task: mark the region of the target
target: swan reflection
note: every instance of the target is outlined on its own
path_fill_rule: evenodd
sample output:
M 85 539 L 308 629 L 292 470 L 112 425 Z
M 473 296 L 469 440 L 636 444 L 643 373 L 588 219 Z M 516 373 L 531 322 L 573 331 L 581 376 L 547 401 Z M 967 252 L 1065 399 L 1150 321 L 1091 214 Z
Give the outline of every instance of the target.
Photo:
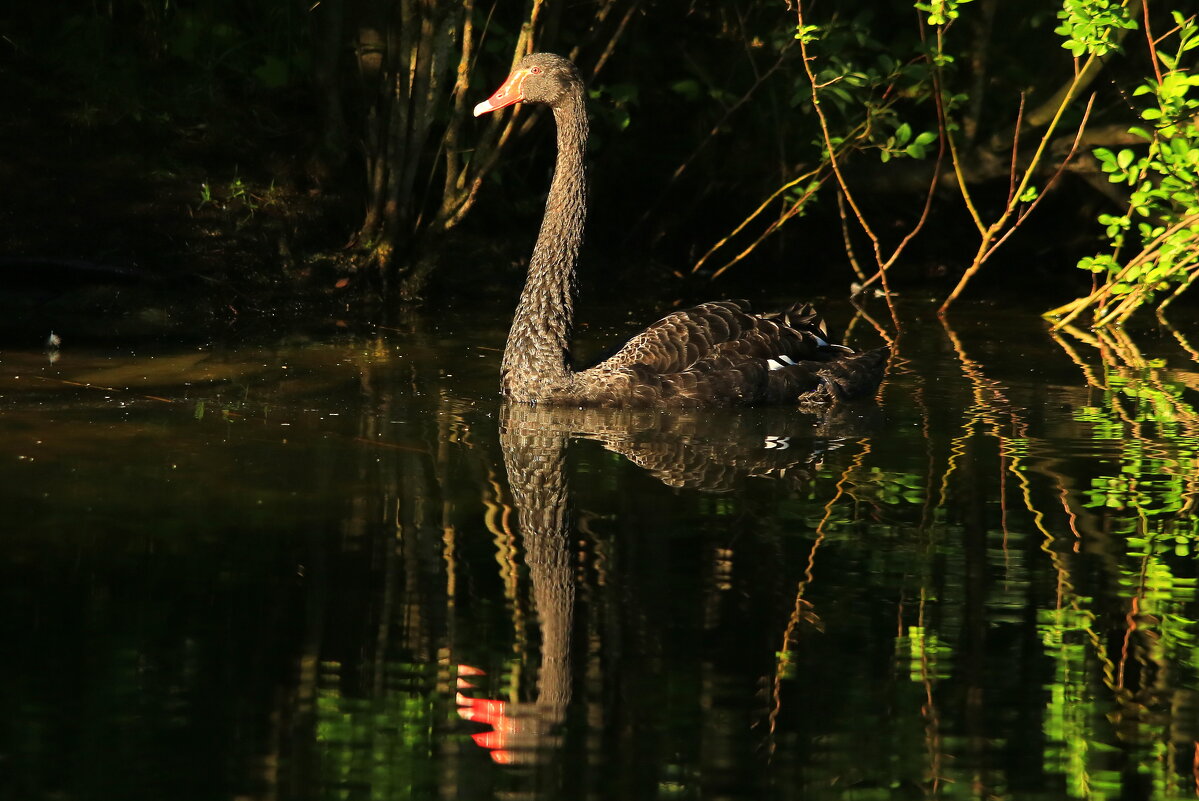
M 539 666 L 522 674 L 537 676 L 524 701 L 506 701 L 485 696 L 480 668 L 459 664 L 457 700 L 460 718 L 487 726 L 472 736 L 477 744 L 489 750 L 494 761 L 507 764 L 538 764 L 561 746 L 574 686 L 573 661 L 577 587 L 576 578 L 582 567 L 572 536 L 571 479 L 567 456 L 572 438 L 592 440 L 642 468 L 670 487 L 711 492 L 730 492 L 745 478 L 770 478 L 801 486 L 811 480 L 824 454 L 872 425 L 873 406 L 837 404 L 818 417 L 783 409 L 756 410 L 752 413 L 670 413 L 651 411 L 561 408 L 512 404 L 501 410 L 500 445 L 524 547 L 524 558 L 540 628 Z

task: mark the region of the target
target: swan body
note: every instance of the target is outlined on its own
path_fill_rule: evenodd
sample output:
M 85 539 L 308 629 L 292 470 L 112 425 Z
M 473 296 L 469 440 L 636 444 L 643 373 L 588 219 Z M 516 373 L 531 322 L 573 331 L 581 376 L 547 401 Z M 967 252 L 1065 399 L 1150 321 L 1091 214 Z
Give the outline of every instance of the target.
M 712 302 L 668 314 L 634 337 L 610 358 L 586 370 L 574 371 L 570 358 L 575 272 L 587 209 L 584 155 L 588 132 L 583 83 L 573 62 L 554 54 L 538 53 L 524 57 L 501 87 L 473 110 L 476 116 L 519 102 L 542 103 L 552 108 L 557 128 L 557 158 L 545 213 L 504 352 L 502 367 L 502 391 L 511 401 L 584 406 L 690 406 L 828 402 L 873 394 L 882 378 L 888 356 L 886 348 L 859 353 L 835 342 L 812 306 L 799 303 L 782 312 L 754 315 L 745 301 Z

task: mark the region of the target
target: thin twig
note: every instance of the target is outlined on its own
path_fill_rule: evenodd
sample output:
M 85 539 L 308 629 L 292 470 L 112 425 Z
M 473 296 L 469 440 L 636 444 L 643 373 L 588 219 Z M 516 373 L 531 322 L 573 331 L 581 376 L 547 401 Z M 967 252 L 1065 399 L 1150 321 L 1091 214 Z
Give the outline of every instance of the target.
M 836 194 L 839 217 L 846 255 L 848 259 L 852 269 L 861 282 L 865 282 L 866 277 L 856 258 L 849 229 L 845 205 L 844 194 L 838 190 Z
M 817 168 L 804 173 L 781 186 L 764 200 L 752 213 L 728 234 L 713 245 L 709 249 L 696 263 L 692 268 L 691 273 L 697 272 L 713 254 L 744 229 L 747 225 L 768 208 L 777 197 L 789 189 L 819 174 L 821 168 Z M 821 185 L 827 179 L 827 175 L 820 178 Z M 798 202 L 806 199 L 809 194 L 805 193 Z
M 836 178 L 837 182 L 856 218 L 871 242 L 876 262 L 880 266 L 879 277 L 883 285 L 886 300 L 894 323 L 899 327 L 899 319 L 890 290 L 887 284 L 886 271 L 883 267 L 887 260 L 883 259 L 880 240 L 866 219 L 843 175 L 833 145 L 827 117 L 821 107 L 818 89 L 818 82 L 812 68 L 805 38 L 801 35 L 797 40 L 801 49 L 801 61 L 811 89 L 813 109 L 816 113 L 821 130 L 824 144 L 829 156 L 829 164 Z M 798 30 L 802 31 L 805 27 L 802 0 L 797 0 L 796 7 Z
M 713 272 L 711 278 L 715 278 L 746 257 L 766 238 L 777 230 L 784 223 L 800 211 L 817 190 L 830 177 L 825 174 L 815 186 L 809 187 L 780 218 L 771 223 L 755 240 L 732 259 L 717 270 Z
M 997 246 L 992 240 L 1005 228 L 1019 204 L 1019 198 L 1023 197 L 1066 110 L 1073 101 L 1075 92 L 1080 85 L 1081 77 L 1096 58 L 1092 53 L 1084 67 L 1064 94 L 1056 113 L 1044 132 L 1015 191 L 1015 202 L 1009 202 L 999 218 L 990 225 L 980 228 L 981 238 L 979 247 L 971 264 L 964 272 L 957 284 L 938 309 L 938 316 L 944 316 Z M 955 171 L 959 176 L 959 184 L 963 194 L 967 192 L 957 160 L 956 148 L 951 151 L 955 160 Z M 1018 227 L 1025 217 L 1019 217 L 1012 228 Z M 1006 239 L 1011 232 L 1007 231 L 1001 239 Z M 976 217 L 976 223 L 981 224 L 981 219 Z
M 1148 5 L 1148 0 L 1141 0 L 1143 19 L 1143 28 L 1149 50 L 1150 58 L 1154 71 L 1158 86 L 1162 86 L 1163 78 L 1159 61 L 1156 55 L 1155 45 L 1151 30 L 1150 19 Z
M 1088 122 L 1096 95 L 1093 93 L 1088 102 L 1071 146 L 1069 150 L 1056 170 L 1047 182 L 1044 188 L 1037 196 L 1025 209 L 1021 211 L 1013 225 L 1000 238 L 995 241 L 986 255 L 984 261 L 992 255 L 1018 228 L 1054 186 L 1066 169 L 1077 150 Z
M 1006 204 L 1010 206 L 1015 195 L 1016 177 L 1018 170 L 1018 153 L 1020 133 L 1024 111 L 1026 97 L 1026 93 L 1021 90 L 1016 122 L 1013 134 L 1009 172 L 1009 190 Z

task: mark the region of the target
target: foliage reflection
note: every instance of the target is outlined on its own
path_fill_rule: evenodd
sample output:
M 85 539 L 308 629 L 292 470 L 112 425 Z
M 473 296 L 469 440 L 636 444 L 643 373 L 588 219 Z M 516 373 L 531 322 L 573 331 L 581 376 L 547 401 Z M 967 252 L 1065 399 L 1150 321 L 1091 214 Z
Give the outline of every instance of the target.
M 11 716 L 2 738 L 12 797 L 479 798 L 651 797 L 808 798 L 1185 798 L 1196 788 L 1196 504 L 1199 376 L 1187 331 L 1150 341 L 1002 318 L 1012 336 L 996 337 L 989 313 L 955 330 L 901 306 L 906 328 L 876 405 L 844 406 L 821 418 L 778 409 L 673 414 L 503 407 L 492 397 L 496 353 L 457 342 L 417 315 L 375 338 L 320 345 L 107 361 L 65 348 L 58 362 L 10 355 L 0 419 L 10 450 L 2 496 L 13 525 L 5 557 L 3 633 L 14 654 L 2 667 Z M 459 353 L 451 376 L 442 357 Z

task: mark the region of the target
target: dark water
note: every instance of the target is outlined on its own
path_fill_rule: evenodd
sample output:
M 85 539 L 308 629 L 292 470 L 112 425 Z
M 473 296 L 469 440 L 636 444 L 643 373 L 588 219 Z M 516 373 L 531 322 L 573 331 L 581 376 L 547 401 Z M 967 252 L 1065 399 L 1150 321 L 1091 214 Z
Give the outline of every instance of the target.
M 487 316 L 416 315 L 389 329 L 308 340 L 193 346 L 90 347 L 66 341 L 55 364 L 40 349 L 0 351 L 0 498 L 4 519 L 0 582 L 0 797 L 18 799 L 625 799 L 1194 798 L 1199 781 L 1196 471 L 1199 383 L 1191 329 L 1092 339 L 1049 335 L 1039 319 L 968 306 L 947 329 L 925 307 L 911 306 L 879 404 L 837 410 L 820 419 L 781 409 L 670 414 L 503 409 L 494 391 L 506 309 Z M 623 313 L 585 333 L 598 341 L 627 330 Z M 850 340 L 864 346 L 880 341 L 868 319 L 855 319 Z

